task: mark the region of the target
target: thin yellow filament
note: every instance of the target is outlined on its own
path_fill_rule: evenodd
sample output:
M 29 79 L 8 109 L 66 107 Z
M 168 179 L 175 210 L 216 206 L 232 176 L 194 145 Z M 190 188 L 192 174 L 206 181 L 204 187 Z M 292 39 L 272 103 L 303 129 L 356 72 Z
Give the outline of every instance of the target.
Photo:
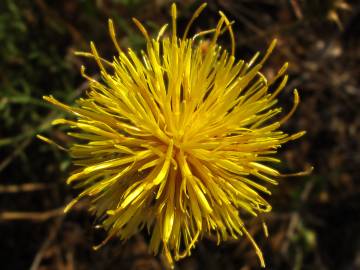
M 141 32 L 147 41 L 149 44 L 150 42 L 150 38 L 145 27 L 144 27 L 140 21 L 135 18 L 132 18 L 133 21 L 138 28 Z
M 102 64 L 101 59 L 101 58 L 98 53 L 96 49 L 96 47 L 94 43 L 94 42 L 91 41 L 90 44 L 91 50 L 94 56 L 95 61 L 96 61 L 102 72 L 104 72 L 104 74 L 106 74 L 106 70 Z
M 176 5 L 174 2 L 171 7 L 172 26 L 172 36 L 173 42 L 175 42 L 177 37 L 177 27 L 176 23 L 177 17 L 177 12 Z
M 211 42 L 211 47 L 212 47 L 216 44 L 217 40 L 221 33 L 221 29 L 225 19 L 223 18 L 225 17 L 221 17 L 221 18 L 218 23 L 216 28 L 215 29 L 215 33 Z
M 112 19 L 109 19 L 108 21 L 108 25 L 110 36 L 115 47 L 119 54 L 121 54 L 122 51 L 120 47 L 116 37 L 116 33 L 114 25 Z
M 94 54 L 86 52 L 85 52 L 78 51 L 74 52 L 74 55 L 83 57 L 96 59 L 96 56 Z M 107 60 L 103 58 L 99 57 L 97 58 L 105 64 L 109 66 L 113 67 L 113 64 Z
M 283 118 L 279 121 L 280 125 L 284 124 L 294 113 L 296 110 L 300 101 L 300 99 L 297 89 L 294 89 L 294 93 L 293 91 L 294 97 L 293 106 L 289 113 Z
M 198 230 L 194 237 L 189 245 L 186 250 L 181 253 L 177 254 L 177 256 L 175 256 L 176 261 L 177 260 L 185 258 L 189 253 L 191 249 L 195 244 L 200 234 L 200 230 Z
M 168 26 L 168 24 L 164 24 L 166 25 L 163 25 L 159 31 L 158 36 L 157 34 L 156 42 L 159 42 L 160 38 L 161 39 L 165 32 Z
M 194 40 L 199 37 L 209 34 L 216 32 L 216 28 L 212 28 L 214 29 L 210 29 L 202 31 L 201 31 L 195 34 L 192 38 Z M 234 24 L 234 21 L 233 21 L 223 29 L 220 32 L 219 36 L 220 36 L 225 33 L 228 29 L 228 27 Z
M 80 71 L 82 76 L 90 82 L 95 84 L 99 84 L 99 82 L 93 78 L 89 76 L 85 73 L 86 67 L 83 65 L 81 65 Z
M 286 174 L 282 174 L 278 177 L 284 178 L 291 177 L 298 177 L 307 176 L 311 174 L 313 172 L 314 168 L 315 167 L 311 166 L 307 168 L 303 171 L 295 173 Z
M 194 21 L 201 13 L 205 8 L 207 5 L 207 3 L 203 3 L 194 13 L 192 17 L 187 25 L 182 38 L 184 40 L 186 39 L 190 28 Z
M 265 222 L 263 221 L 262 220 L 262 225 L 265 237 L 268 238 L 269 236 L 268 228 Z
M 36 137 L 41 140 L 56 147 L 61 150 L 64 151 L 68 152 L 69 150 L 62 146 L 56 143 L 52 140 L 48 138 L 38 134 L 37 133 Z
M 221 11 L 219 11 L 219 13 L 224 20 L 227 26 L 227 28 L 229 32 L 231 40 L 231 55 L 234 56 L 235 54 L 235 38 L 230 21 L 228 19 L 225 14 Z
M 265 55 L 259 64 L 262 65 L 266 62 L 268 58 L 271 54 L 275 47 L 277 43 L 277 39 L 273 39 L 273 40 L 267 50 Z
M 253 246 L 258 257 L 260 262 L 262 268 L 263 267 L 264 269 L 265 265 L 265 262 L 263 256 L 263 255 L 260 249 L 253 238 L 245 228 L 242 229 L 244 230 L 242 230 L 250 241 Z

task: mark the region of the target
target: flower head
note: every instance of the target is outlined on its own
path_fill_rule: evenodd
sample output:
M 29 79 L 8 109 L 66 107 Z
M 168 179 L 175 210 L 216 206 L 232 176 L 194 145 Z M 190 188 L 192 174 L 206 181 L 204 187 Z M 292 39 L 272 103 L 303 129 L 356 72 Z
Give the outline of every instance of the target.
M 282 125 L 293 113 L 299 101 L 298 92 L 294 91 L 294 106 L 290 112 L 276 120 L 271 120 L 281 112 L 276 98 L 287 82 L 286 63 L 271 82 L 259 71 L 275 45 L 274 41 L 261 61 L 257 61 L 258 54 L 250 61 L 236 60 L 234 54 L 235 43 L 231 23 L 222 12 L 216 28 L 201 32 L 189 38 L 188 31 L 194 20 L 204 8 L 205 4 L 200 6 L 188 24 L 182 38 L 178 37 L 176 25 L 176 6 L 172 4 L 172 29 L 170 37 L 165 35 L 167 25 L 161 28 L 156 38 L 151 38 L 141 23 L 134 18 L 135 23 L 146 38 L 146 50 L 138 54 L 131 50 L 123 51 L 118 43 L 112 21 L 108 20 L 112 40 L 118 52 L 111 62 L 100 57 L 95 46 L 91 42 L 91 52 L 78 54 L 95 59 L 101 71 L 101 81 L 88 77 L 82 67 L 82 74 L 89 82 L 89 90 L 85 97 L 77 100 L 77 106 L 68 106 L 51 97 L 43 97 L 51 103 L 75 115 L 77 120 L 57 119 L 53 124 L 65 124 L 75 129 L 69 135 L 80 140 L 69 147 L 69 151 L 79 169 L 68 178 L 67 182 L 83 189 L 77 198 L 69 204 L 69 208 L 82 197 L 90 197 L 91 209 L 101 222 L 101 226 L 108 231 L 109 237 L 129 238 L 146 227 L 151 235 L 149 249 L 156 254 L 161 251 L 170 262 L 188 256 L 198 240 L 205 236 L 214 236 L 220 241 L 245 235 L 254 246 L 262 265 L 264 261 L 260 250 L 247 230 L 241 217 L 244 212 L 256 216 L 272 209 L 261 193 L 271 194 L 265 185 L 277 183 L 276 179 L 282 175 L 268 164 L 281 161 L 273 157 L 282 144 L 300 137 L 304 132 L 289 135 L 279 130 Z M 229 32 L 232 42 L 230 53 L 218 45 L 217 40 L 223 32 Z M 278 88 L 270 92 L 269 86 L 280 80 Z

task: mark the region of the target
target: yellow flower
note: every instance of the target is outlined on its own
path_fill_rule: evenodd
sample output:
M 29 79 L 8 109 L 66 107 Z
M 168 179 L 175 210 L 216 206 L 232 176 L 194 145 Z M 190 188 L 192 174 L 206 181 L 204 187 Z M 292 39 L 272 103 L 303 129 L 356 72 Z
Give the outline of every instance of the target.
M 112 40 L 118 52 L 111 62 L 100 57 L 93 43 L 91 43 L 91 53 L 77 53 L 95 59 L 101 71 L 101 81 L 86 76 L 84 66 L 81 73 L 89 82 L 89 90 L 85 98 L 79 98 L 75 107 L 63 104 L 51 96 L 43 99 L 77 116 L 75 120 L 57 119 L 53 124 L 64 124 L 76 129 L 68 135 L 80 140 L 69 148 L 74 164 L 81 168 L 68 178 L 67 183 L 83 189 L 79 196 L 68 205 L 67 210 L 82 197 L 89 197 L 92 203 L 91 210 L 98 218 L 109 236 L 104 242 L 113 237 L 126 240 L 146 227 L 151 235 L 149 248 L 154 253 L 162 252 L 170 264 L 190 254 L 197 241 L 205 236 L 215 236 L 219 242 L 244 235 L 251 241 L 263 267 L 264 263 L 261 251 L 246 229 L 241 215 L 246 212 L 254 216 L 271 211 L 271 206 L 260 194 L 270 194 L 266 184 L 278 184 L 276 179 L 282 175 L 268 164 L 281 161 L 273 156 L 282 144 L 300 137 L 304 132 L 289 135 L 279 130 L 282 125 L 293 113 L 299 101 L 298 92 L 294 90 L 294 106 L 290 112 L 277 120 L 271 120 L 281 112 L 276 97 L 286 84 L 286 63 L 271 82 L 259 71 L 275 45 L 273 41 L 263 59 L 257 62 L 258 54 L 250 61 L 236 60 L 234 55 L 235 45 L 232 24 L 222 12 L 216 28 L 201 32 L 189 38 L 188 31 L 194 20 L 207 5 L 200 6 L 188 24 L 182 38 L 178 37 L 176 25 L 176 7 L 174 3 L 171 8 L 172 18 L 172 32 L 168 38 L 165 34 L 167 25 L 162 27 L 156 38 L 151 38 L 141 23 L 134 18 L 134 21 L 146 39 L 146 50 L 138 54 L 129 49 L 125 52 L 119 47 L 112 21 L 108 20 Z M 232 41 L 231 53 L 219 46 L 216 40 L 225 32 L 229 33 Z M 270 86 L 280 79 L 280 83 L 274 91 L 269 91 Z M 211 39 L 204 39 L 209 34 Z

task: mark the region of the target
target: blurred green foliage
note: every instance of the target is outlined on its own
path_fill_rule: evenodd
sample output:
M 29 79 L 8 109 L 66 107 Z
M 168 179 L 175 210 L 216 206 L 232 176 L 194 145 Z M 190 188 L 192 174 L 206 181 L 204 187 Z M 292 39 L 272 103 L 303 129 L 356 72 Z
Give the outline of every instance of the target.
M 0 13 L 0 41 L 2 45 L 0 49 L 1 61 L 0 67 L 1 85 L 1 97 L 0 114 L 2 126 L 0 145 L 15 144 L 21 139 L 27 136 L 32 136 L 34 132 L 37 132 L 44 120 L 44 113 L 49 106 L 41 100 L 42 95 L 48 93 L 51 86 L 51 92 L 65 99 L 73 89 L 76 76 L 71 71 L 71 67 L 68 62 L 64 61 L 65 53 L 61 40 L 66 39 L 68 34 L 57 27 L 45 27 L 46 23 L 39 18 L 35 17 L 35 11 L 28 1 L 16 1 L 6 0 L 1 3 L 1 10 L 6 11 Z M 59 40 L 60 42 L 48 42 L 52 40 Z

